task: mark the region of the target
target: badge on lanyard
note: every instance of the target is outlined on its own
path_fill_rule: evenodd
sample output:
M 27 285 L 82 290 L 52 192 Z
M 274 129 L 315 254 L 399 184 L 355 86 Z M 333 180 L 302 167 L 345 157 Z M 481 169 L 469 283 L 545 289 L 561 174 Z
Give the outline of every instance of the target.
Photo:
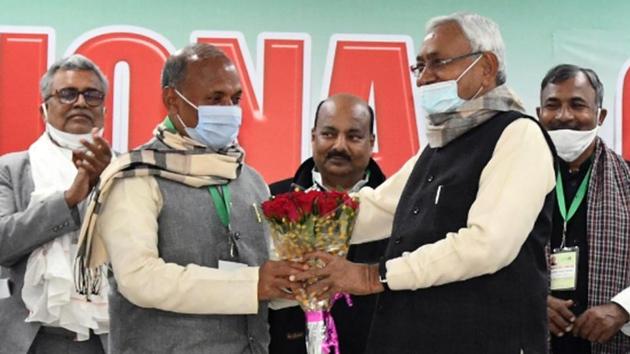
M 564 190 L 560 172 L 558 172 L 556 184 L 556 195 L 560 214 L 564 221 L 562 233 L 562 239 L 560 247 L 553 250 L 550 259 L 550 290 L 555 291 L 564 291 L 575 290 L 577 286 L 578 264 L 579 249 L 577 246 L 573 247 L 566 247 L 566 241 L 567 223 L 575 214 L 586 194 L 591 171 L 590 167 L 576 193 L 568 209 L 565 200 Z
M 226 231 L 229 247 L 229 255 L 231 259 L 235 259 L 239 257 L 237 241 L 239 237 L 238 233 L 232 231 L 230 220 L 231 214 L 230 210 L 232 205 L 229 186 L 228 184 L 220 186 L 210 186 L 209 191 L 219 218 L 221 222 L 224 226 Z
M 553 251 L 550 258 L 550 290 L 555 291 L 562 291 L 575 290 L 577 285 L 577 274 L 579 250 L 577 246 L 575 247 L 567 247 L 555 249 Z

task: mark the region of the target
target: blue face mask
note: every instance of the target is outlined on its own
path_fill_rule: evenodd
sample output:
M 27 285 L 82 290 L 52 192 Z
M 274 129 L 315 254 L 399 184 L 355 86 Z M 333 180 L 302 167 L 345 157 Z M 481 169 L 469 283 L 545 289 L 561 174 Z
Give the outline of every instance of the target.
M 218 151 L 228 147 L 237 137 L 242 120 L 242 109 L 238 106 L 230 106 L 204 105 L 196 106 L 185 97 L 177 90 L 175 91 L 184 101 L 197 110 L 198 114 L 198 121 L 197 126 L 193 128 L 187 127 L 179 115 L 177 117 L 185 128 L 189 137 L 200 143 L 204 144 L 213 150 Z
M 458 92 L 458 81 L 480 60 L 482 56 L 480 56 L 455 80 L 449 80 L 421 86 L 419 87 L 420 103 L 421 106 L 429 115 L 437 113 L 442 113 L 454 111 L 467 101 L 459 97 Z M 480 87 L 479 91 L 475 94 L 474 99 L 483 87 Z

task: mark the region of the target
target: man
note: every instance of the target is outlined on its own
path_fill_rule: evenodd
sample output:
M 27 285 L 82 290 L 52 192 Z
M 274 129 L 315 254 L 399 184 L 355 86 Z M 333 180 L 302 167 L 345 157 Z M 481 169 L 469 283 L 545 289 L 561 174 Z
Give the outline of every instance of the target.
M 547 345 L 546 295 L 547 291 L 545 246 L 550 230 L 554 180 L 553 157 L 541 127 L 532 118 L 524 118 L 523 108 L 505 84 L 504 46 L 498 27 L 494 22 L 478 15 L 458 13 L 430 20 L 414 70 L 420 90 L 420 102 L 426 114 L 429 147 L 414 157 L 377 189 L 364 188 L 358 194 L 361 204 L 352 240 L 356 243 L 391 236 L 384 259 L 376 265 L 362 265 L 322 253 L 312 254 L 327 263 L 324 268 L 311 270 L 295 277 L 296 282 L 310 276 L 321 279 L 307 290 L 326 297 L 339 291 L 357 294 L 380 293 L 367 345 L 367 353 L 475 353 L 492 354 L 545 353 Z
M 630 328 L 628 324 L 630 307 L 630 190 L 630 169 L 625 161 L 606 146 L 596 135 L 608 112 L 602 107 L 603 87 L 595 71 L 571 65 L 558 65 L 548 72 L 541 83 L 541 107 L 536 109 L 541 123 L 549 132 L 560 158 L 556 188 L 557 202 L 555 207 L 551 240 L 551 294 L 547 299 L 552 351 L 556 354 L 611 353 L 630 353 Z M 559 271 L 564 268 L 564 275 Z
M 40 90 L 42 101 L 40 110 L 47 130 L 25 151 L 7 154 L 0 158 L 0 265 L 9 277 L 9 281 L 1 282 L 6 294 L 10 285 L 10 297 L 0 300 L 0 353 L 104 353 L 104 346 L 97 335 L 108 332 L 107 303 L 105 298 L 95 297 L 91 303 L 84 303 L 76 292 L 72 281 L 74 254 L 83 211 L 83 203 L 112 157 L 110 147 L 101 136 L 105 111 L 104 100 L 108 82 L 96 65 L 79 54 L 62 59 L 53 64 L 41 79 Z
M 341 190 L 349 192 L 357 192 L 362 186 L 377 187 L 385 180 L 385 176 L 371 156 L 375 138 L 373 133 L 374 117 L 372 108 L 363 100 L 355 96 L 347 94 L 337 94 L 321 102 L 317 107 L 315 114 L 315 123 L 311 133 L 313 157 L 304 161 L 292 178 L 277 182 L 270 186 L 272 195 L 288 192 L 294 188 L 325 190 Z M 332 310 L 333 315 L 339 335 L 340 351 L 345 354 L 364 353 L 366 342 L 376 298 L 374 295 L 352 297 L 352 306 L 348 306 L 344 300 L 337 301 Z M 305 317 L 303 312 L 298 306 L 269 312 L 271 338 L 270 353 L 306 354 L 305 337 Z M 347 258 L 353 262 L 367 263 L 377 262 L 384 252 L 387 240 L 381 240 L 358 245 L 351 245 Z
M 114 353 L 266 353 L 269 345 L 266 301 L 272 298 L 293 298 L 282 289 L 293 288 L 287 277 L 296 273 L 286 262 L 268 261 L 269 247 L 268 234 L 258 209 L 259 203 L 268 198 L 268 188 L 259 174 L 243 162 L 243 152 L 235 140 L 241 123 L 241 86 L 236 68 L 223 52 L 208 44 L 193 44 L 174 54 L 167 60 L 162 73 L 163 101 L 169 115 L 155 131 L 155 138 L 138 150 L 120 157 L 105 172 L 97 189 L 95 199 L 88 209 L 88 219 L 82 232 L 80 260 L 84 272 L 77 284 L 84 289 L 98 288 L 91 279 L 92 269 L 106 261 L 109 254 L 115 280 L 110 291 L 110 351 Z

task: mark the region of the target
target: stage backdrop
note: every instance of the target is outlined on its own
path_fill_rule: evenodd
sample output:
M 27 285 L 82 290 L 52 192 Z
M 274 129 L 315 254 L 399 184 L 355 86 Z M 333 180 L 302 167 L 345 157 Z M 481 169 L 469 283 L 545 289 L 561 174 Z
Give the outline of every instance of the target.
M 600 134 L 610 147 L 630 158 L 630 24 L 630 2 L 625 0 L 598 2 L 576 1 L 421 0 L 359 1 L 324 0 L 314 1 L 279 0 L 273 1 L 102 1 L 14 1 L 0 0 L 0 153 L 26 149 L 44 128 L 39 113 L 38 80 L 54 60 L 73 53 L 81 53 L 93 59 L 103 70 L 111 83 L 107 98 L 106 135 L 117 151 L 125 151 L 147 141 L 155 125 L 166 115 L 160 99 L 159 75 L 162 65 L 169 54 L 191 42 L 207 42 L 220 46 L 235 62 L 240 72 L 244 90 L 243 108 L 244 122 L 239 139 L 247 152 L 246 159 L 271 182 L 291 175 L 302 160 L 310 156 L 310 132 L 315 107 L 319 100 L 337 92 L 350 92 L 365 98 L 374 106 L 376 114 L 377 149 L 374 155 L 389 176 L 425 144 L 423 117 L 415 107 L 417 91 L 408 68 L 413 62 L 424 32 L 424 24 L 429 18 L 462 10 L 474 11 L 493 18 L 501 27 L 507 47 L 508 84 L 520 95 L 531 115 L 538 104 L 540 80 L 549 68 L 558 63 L 572 63 L 592 68 L 600 74 L 606 89 L 604 105 L 610 112 Z

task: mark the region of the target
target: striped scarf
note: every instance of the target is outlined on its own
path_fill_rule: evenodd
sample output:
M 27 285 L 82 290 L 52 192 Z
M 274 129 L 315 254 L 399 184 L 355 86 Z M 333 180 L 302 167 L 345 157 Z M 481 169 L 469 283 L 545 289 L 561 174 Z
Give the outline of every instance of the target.
M 108 261 L 107 251 L 96 226 L 99 213 L 103 206 L 115 181 L 120 178 L 154 176 L 166 179 L 196 188 L 213 185 L 221 185 L 237 178 L 244 156 L 242 149 L 237 145 L 233 145 L 225 151 L 217 153 L 189 138 L 181 136 L 176 132 L 167 118 L 154 132 L 155 138 L 165 144 L 167 148 L 140 148 L 118 157 L 104 170 L 89 202 L 81 229 L 79 239 L 77 257 L 75 264 L 75 284 L 78 293 L 88 296 L 99 293 L 102 268 Z
M 475 127 L 480 125 L 500 112 L 514 111 L 523 112 L 524 115 L 525 110 L 517 96 L 505 85 L 501 85 L 479 97 L 465 102 L 461 107 L 454 111 L 450 112 L 430 114 L 426 120 L 427 137 L 428 143 L 431 148 L 442 147 Z
M 626 288 L 630 286 L 630 169 L 626 163 L 621 157 L 605 146 L 602 140 L 597 138 L 591 177 L 589 182 L 587 214 L 587 233 L 589 249 L 588 307 L 596 306 L 609 303 L 610 299 Z M 610 342 L 604 344 L 592 343 L 592 354 L 625 354 L 630 353 L 630 338 L 619 332 Z

